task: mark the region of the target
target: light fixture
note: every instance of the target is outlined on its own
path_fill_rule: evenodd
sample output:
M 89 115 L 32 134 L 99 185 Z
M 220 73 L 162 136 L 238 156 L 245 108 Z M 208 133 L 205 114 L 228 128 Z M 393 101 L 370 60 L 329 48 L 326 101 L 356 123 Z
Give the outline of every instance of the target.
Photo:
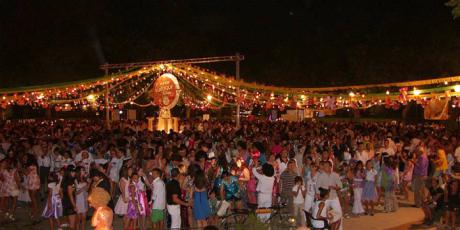
M 390 93 L 388 89 L 386 92 L 386 95 L 389 95 Z
M 460 84 L 459 86 L 458 84 L 454 86 L 454 91 L 456 92 L 460 92 Z
M 349 95 L 351 97 L 355 97 L 355 93 L 354 92 L 350 92 Z
M 414 87 L 413 93 L 415 96 L 419 96 L 421 93 L 422 92 Z
M 207 100 L 210 102 L 212 99 L 213 98 L 212 95 L 207 95 Z
M 91 94 L 87 96 L 87 100 L 92 102 L 93 101 L 95 100 L 95 96 L 92 94 Z
M 443 82 L 445 83 L 443 84 L 448 85 L 448 82 L 446 81 Z

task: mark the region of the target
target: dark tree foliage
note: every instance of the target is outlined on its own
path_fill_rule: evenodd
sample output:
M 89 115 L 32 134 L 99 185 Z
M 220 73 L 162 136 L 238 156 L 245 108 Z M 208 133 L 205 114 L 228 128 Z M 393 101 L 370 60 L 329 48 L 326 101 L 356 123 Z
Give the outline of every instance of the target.
M 97 65 L 107 62 L 111 63 L 226 55 L 238 52 L 245 54 L 247 59 L 242 63 L 242 75 L 245 80 L 288 86 L 318 86 L 373 83 L 428 78 L 460 74 L 460 33 L 458 22 L 451 19 L 450 9 L 441 2 L 429 0 L 350 0 L 346 1 L 328 0 L 172 0 L 89 0 L 69 1 L 47 0 L 37 1 L 15 0 L 2 0 L 0 4 L 0 77 L 2 87 L 70 81 L 103 75 Z M 205 66 L 229 74 L 234 74 L 233 64 L 214 64 Z

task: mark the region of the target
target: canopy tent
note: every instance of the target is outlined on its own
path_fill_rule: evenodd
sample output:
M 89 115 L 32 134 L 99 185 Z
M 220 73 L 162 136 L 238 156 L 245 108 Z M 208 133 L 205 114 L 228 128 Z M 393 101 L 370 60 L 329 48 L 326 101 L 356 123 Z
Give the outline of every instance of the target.
M 379 84 L 313 88 L 295 88 L 271 86 L 255 83 L 246 82 L 199 67 L 186 64 L 176 63 L 178 64 L 157 64 L 88 80 L 47 85 L 15 88 L 0 89 L 1 101 L 1 107 L 5 108 L 11 105 L 30 105 L 36 107 L 53 107 L 57 110 L 68 109 L 66 110 L 90 107 L 104 109 L 107 94 L 110 108 L 121 107 L 126 104 L 141 106 L 151 106 L 153 101 L 149 99 L 151 86 L 157 77 L 164 73 L 171 73 L 178 78 L 182 91 L 180 103 L 196 109 L 216 109 L 226 106 L 234 106 L 238 104 L 249 108 L 255 105 L 261 105 L 268 109 L 274 107 L 283 108 L 300 108 L 335 109 L 347 107 L 358 108 L 365 108 L 375 105 L 382 105 L 395 108 L 412 100 L 424 106 L 429 104 L 431 100 L 440 100 L 460 95 L 460 76 L 414 81 Z M 458 106 L 458 101 L 454 97 L 453 106 Z

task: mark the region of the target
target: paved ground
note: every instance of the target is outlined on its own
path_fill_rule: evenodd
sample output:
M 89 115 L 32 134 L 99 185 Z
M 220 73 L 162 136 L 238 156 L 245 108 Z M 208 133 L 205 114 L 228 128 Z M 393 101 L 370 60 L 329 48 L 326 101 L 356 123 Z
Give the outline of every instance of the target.
M 420 209 L 412 208 L 408 202 L 400 202 L 400 207 L 396 213 L 382 213 L 381 208 L 377 208 L 377 213 L 373 216 L 369 216 L 353 217 L 344 221 L 344 229 L 347 230 L 351 229 L 368 230 L 393 230 L 416 229 L 442 229 L 442 226 L 427 227 L 421 224 L 423 217 L 423 213 Z M 48 220 L 44 220 L 38 224 L 33 225 L 29 219 L 27 213 L 28 207 L 19 207 L 17 213 L 17 221 L 10 223 L 4 223 L 0 225 L 0 230 L 11 230 L 15 229 L 26 230 L 49 230 Z M 114 230 L 122 230 L 121 219 L 117 217 L 115 219 Z M 88 224 L 86 229 L 92 229 Z

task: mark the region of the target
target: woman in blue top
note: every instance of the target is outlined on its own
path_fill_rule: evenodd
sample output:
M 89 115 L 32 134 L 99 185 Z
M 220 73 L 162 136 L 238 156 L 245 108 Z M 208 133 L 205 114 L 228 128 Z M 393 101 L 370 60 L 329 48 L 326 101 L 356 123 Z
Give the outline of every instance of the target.
M 201 170 L 196 173 L 194 180 L 193 203 L 193 216 L 197 223 L 197 227 L 201 229 L 205 227 L 207 223 L 207 219 L 211 213 L 208 199 L 206 185 L 207 187 L 206 177 L 203 171 Z

